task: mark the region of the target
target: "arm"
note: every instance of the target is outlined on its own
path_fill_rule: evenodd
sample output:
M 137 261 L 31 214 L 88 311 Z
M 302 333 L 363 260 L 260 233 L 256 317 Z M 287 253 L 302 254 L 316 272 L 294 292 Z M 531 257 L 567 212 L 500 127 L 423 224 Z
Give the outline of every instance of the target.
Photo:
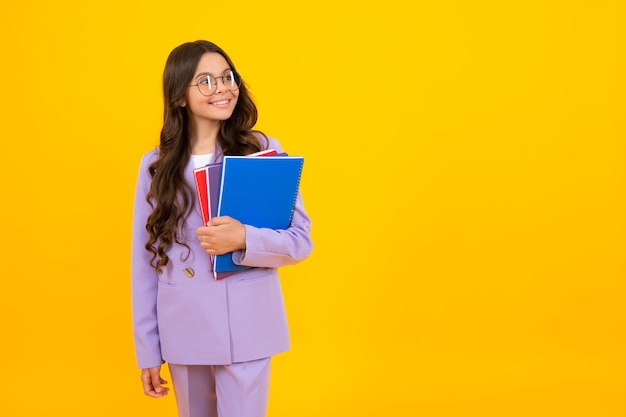
M 155 154 L 149 154 L 142 159 L 136 189 L 133 218 L 132 239 L 131 273 L 133 326 L 137 360 L 139 368 L 145 369 L 160 366 L 163 362 L 161 356 L 156 308 L 158 284 L 158 275 L 150 264 L 150 254 L 144 246 L 148 238 L 148 234 L 145 228 L 147 218 L 152 209 L 145 199 L 149 188 L 151 179 L 147 169 Z
M 310 235 L 311 221 L 304 209 L 302 198 L 299 193 L 291 225 L 287 230 L 276 230 L 261 228 L 245 225 L 245 250 L 234 252 L 233 259 L 235 263 L 248 266 L 261 267 L 277 267 L 295 264 L 307 258 L 311 252 L 313 247 Z
M 291 225 L 287 230 L 275 230 L 244 225 L 238 221 L 227 216 L 212 218 L 207 227 L 201 227 L 196 230 L 201 247 L 211 255 L 219 255 L 233 251 L 233 261 L 238 264 L 256 267 L 278 267 L 297 263 L 307 258 L 312 249 L 312 242 L 310 236 L 310 230 L 311 222 L 303 207 L 301 196 L 299 194 Z
M 302 196 L 298 193 L 291 226 L 285 230 L 275 230 L 244 225 L 238 221 L 227 216 L 213 218 L 206 227 L 201 227 L 196 230 L 201 247 L 211 255 L 218 255 L 233 252 L 233 261 L 237 264 L 256 267 L 278 267 L 297 263 L 307 258 L 312 249 L 310 234 L 311 221 L 304 209 Z M 275 148 L 279 153 L 283 151 L 279 143 L 270 137 L 269 148 Z
M 307 258 L 311 252 L 313 247 L 310 235 L 311 221 L 304 208 L 302 196 L 299 191 L 291 225 L 285 230 L 275 230 L 244 225 L 245 229 L 245 242 L 243 248 L 233 253 L 233 261 L 237 264 L 256 267 L 277 267 L 295 264 Z M 284 151 L 279 142 L 271 137 L 268 148 L 273 148 L 280 152 Z

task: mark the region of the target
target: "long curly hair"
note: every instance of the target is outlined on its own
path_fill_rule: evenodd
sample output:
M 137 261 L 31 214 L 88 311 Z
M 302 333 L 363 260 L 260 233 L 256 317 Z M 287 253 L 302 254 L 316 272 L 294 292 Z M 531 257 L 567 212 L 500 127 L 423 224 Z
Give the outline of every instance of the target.
M 149 238 L 144 247 L 152 254 L 151 264 L 159 273 L 169 260 L 166 251 L 175 243 L 185 247 L 189 256 L 190 249 L 181 235 L 181 227 L 193 210 L 195 190 L 184 180 L 184 170 L 190 158 L 191 148 L 188 136 L 188 117 L 187 110 L 183 105 L 186 88 L 191 82 L 201 57 L 206 53 L 219 53 L 224 57 L 232 70 L 236 72 L 234 64 L 225 52 L 219 46 L 207 41 L 200 40 L 185 43 L 172 50 L 166 62 L 163 78 L 164 119 L 160 137 L 159 157 L 149 166 L 149 172 L 152 178 L 151 186 L 146 198 L 154 210 L 147 219 L 146 228 Z M 267 142 L 267 138 L 262 132 L 252 129 L 256 123 L 258 115 L 257 110 L 244 81 L 242 79 L 237 103 L 232 115 L 222 123 L 217 140 L 224 155 L 244 155 L 261 150 L 260 137 Z

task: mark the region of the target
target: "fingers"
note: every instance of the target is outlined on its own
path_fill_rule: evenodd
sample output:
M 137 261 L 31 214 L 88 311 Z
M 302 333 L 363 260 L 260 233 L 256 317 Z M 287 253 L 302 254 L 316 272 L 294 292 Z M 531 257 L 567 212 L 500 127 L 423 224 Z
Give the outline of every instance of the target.
M 229 246 L 227 246 L 223 237 L 212 236 L 204 235 L 198 235 L 198 239 L 200 243 L 200 247 L 204 250 L 210 255 L 221 255 L 228 252 L 232 251 Z
M 234 219 L 229 216 L 222 216 L 218 217 L 215 217 L 211 218 L 208 224 L 208 226 L 216 226 L 226 224 L 233 222 Z
M 168 382 L 160 377 L 160 366 L 152 368 L 142 370 L 141 378 L 145 395 L 155 398 L 160 398 L 165 396 L 168 394 L 169 388 L 162 385 Z
M 207 242 L 200 239 L 200 247 L 204 250 L 210 255 L 220 255 L 225 253 L 228 252 L 218 248 L 219 244 L 212 242 Z
M 161 385 L 160 369 L 156 367 L 154 368 L 150 368 L 149 371 L 150 377 L 150 381 L 155 392 L 159 394 L 163 391 L 163 387 Z
M 200 227 L 196 229 L 197 237 L 200 243 L 200 245 L 204 250 L 208 250 L 213 249 L 219 244 L 219 240 L 220 233 L 210 221 L 208 226 Z
M 211 234 L 198 234 L 197 240 L 198 239 L 200 243 L 200 245 L 204 250 L 208 250 L 213 247 L 217 244 L 217 240 L 215 236 Z
M 228 216 L 213 217 L 209 222 L 207 226 L 201 227 L 196 229 L 197 237 L 201 248 L 205 250 L 209 255 L 221 255 L 245 247 L 245 227 L 238 221 Z

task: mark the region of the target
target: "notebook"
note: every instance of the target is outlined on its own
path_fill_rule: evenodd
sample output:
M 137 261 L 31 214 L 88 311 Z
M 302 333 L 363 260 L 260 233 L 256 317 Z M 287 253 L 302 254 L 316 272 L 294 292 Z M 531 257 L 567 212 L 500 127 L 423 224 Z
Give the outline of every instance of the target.
M 293 156 L 265 156 L 261 158 L 251 158 L 243 156 L 223 156 L 220 190 L 217 206 L 217 216 L 230 216 L 238 220 L 242 223 L 261 228 L 286 229 L 290 226 L 296 202 L 303 165 L 303 157 Z M 232 260 L 232 253 L 213 256 L 213 265 L 215 273 L 244 269 L 249 267 L 234 264 Z

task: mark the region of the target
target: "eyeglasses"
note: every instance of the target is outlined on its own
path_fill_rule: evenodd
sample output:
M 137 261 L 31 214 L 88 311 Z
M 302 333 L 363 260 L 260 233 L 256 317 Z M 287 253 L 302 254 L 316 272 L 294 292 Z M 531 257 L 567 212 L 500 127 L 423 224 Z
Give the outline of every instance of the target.
M 205 96 L 210 96 L 216 93 L 219 78 L 222 82 L 223 86 L 230 91 L 234 91 L 238 90 L 241 84 L 241 79 L 237 73 L 231 70 L 229 70 L 221 76 L 216 77 L 212 77 L 209 75 L 203 75 L 198 79 L 197 84 L 192 84 L 188 86 L 197 86 L 200 93 Z

